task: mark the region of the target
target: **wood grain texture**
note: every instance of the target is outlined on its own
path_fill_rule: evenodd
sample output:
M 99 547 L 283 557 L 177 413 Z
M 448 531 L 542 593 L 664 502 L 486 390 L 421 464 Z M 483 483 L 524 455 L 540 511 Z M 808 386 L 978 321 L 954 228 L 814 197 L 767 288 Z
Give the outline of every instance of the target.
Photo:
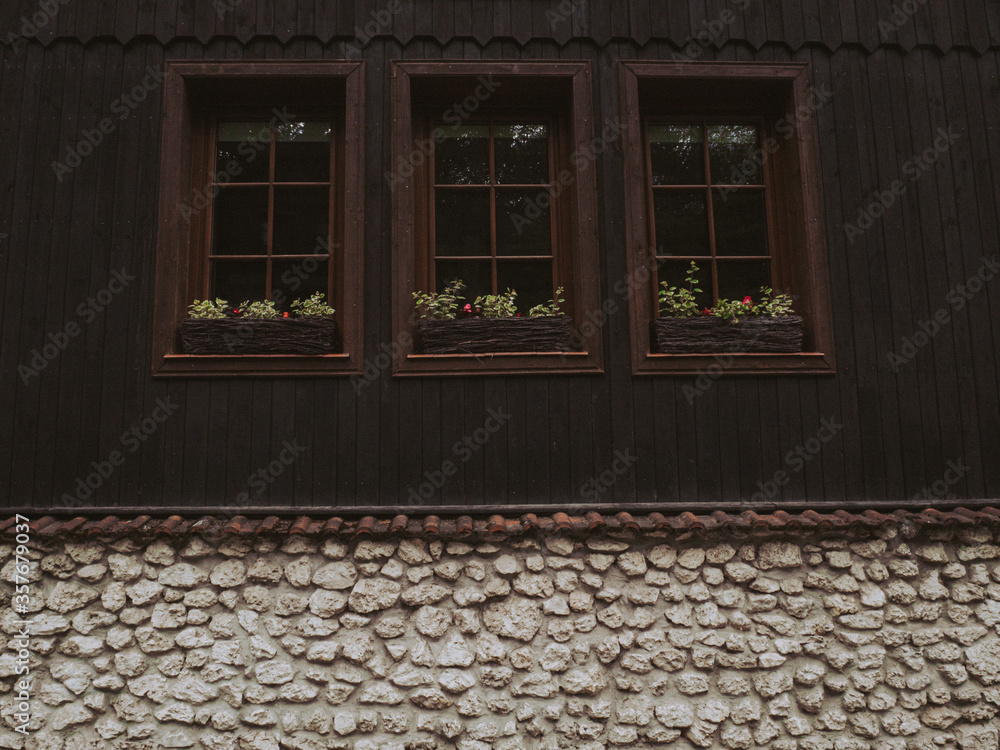
M 635 377 L 629 351 L 634 330 L 629 295 L 615 286 L 632 273 L 623 231 L 627 218 L 643 220 L 645 206 L 625 201 L 639 130 L 612 141 L 594 162 L 593 236 L 599 274 L 588 310 L 611 298 L 619 306 L 593 334 L 603 350 L 599 369 L 538 374 L 525 358 L 501 374 L 442 376 L 431 359 L 417 378 L 394 377 L 393 345 L 403 309 L 392 279 L 399 248 L 394 222 L 401 194 L 388 186 L 392 146 L 408 145 L 391 94 L 393 61 L 488 60 L 590 63 L 588 138 L 625 114 L 618 60 L 669 60 L 725 3 L 586 3 L 555 25 L 546 13 L 560 3 L 517 0 L 430 0 L 409 5 L 361 49 L 361 124 L 349 131 L 363 174 L 351 188 L 363 251 L 357 271 L 356 362 L 348 373 L 310 372 L 284 360 L 269 375 L 234 377 L 231 365 L 172 380 L 153 378 L 154 326 L 167 309 L 154 307 L 156 242 L 180 236 L 176 221 L 159 201 L 166 181 L 182 182 L 190 163 L 190 142 L 161 153 L 163 129 L 186 108 L 170 81 L 151 93 L 61 182 L 51 168 L 111 111 L 113 104 L 167 60 L 327 60 L 343 64 L 345 47 L 379 4 L 245 0 L 219 19 L 211 1 L 61 5 L 57 23 L 23 47 L 4 46 L 0 77 L 0 160 L 5 166 L 0 202 L 0 414 L 0 504 L 54 506 L 115 449 L 125 452 L 125 463 L 83 502 L 91 505 L 211 508 L 229 505 L 406 506 L 409 494 L 450 459 L 458 469 L 426 502 L 451 505 L 608 502 L 893 501 L 920 495 L 959 460 L 971 468 L 948 492 L 967 499 L 1000 497 L 1000 275 L 958 306 L 951 295 L 982 271 L 1000 241 L 1000 69 L 1000 18 L 995 3 L 973 0 L 922 8 L 884 40 L 877 25 L 893 3 L 751 3 L 698 60 L 808 62 L 812 84 L 830 89 L 834 97 L 812 116 L 818 145 L 817 193 L 828 252 L 834 374 L 802 374 L 803 365 L 693 358 L 681 373 Z M 39 374 L 24 381 L 17 370 L 71 321 L 82 328 Z M 105 287 L 112 271 L 124 269 L 137 279 L 89 322 L 76 309 Z M 907 188 L 858 236 L 846 231 L 896 179 Z M 121 436 L 150 417 L 160 398 L 179 407 L 130 451 Z M 464 461 L 454 447 L 483 427 L 492 408 L 511 417 Z M 843 426 L 801 468 L 791 455 L 816 435 L 824 419 Z M 949 320 L 899 364 L 890 360 L 942 310 Z M 924 169 L 912 166 L 949 127 L 958 137 Z M 287 440 L 307 449 L 267 482 Z M 761 489 L 780 470 L 790 479 L 771 497 Z M 613 463 L 618 451 L 639 457 L 618 474 Z

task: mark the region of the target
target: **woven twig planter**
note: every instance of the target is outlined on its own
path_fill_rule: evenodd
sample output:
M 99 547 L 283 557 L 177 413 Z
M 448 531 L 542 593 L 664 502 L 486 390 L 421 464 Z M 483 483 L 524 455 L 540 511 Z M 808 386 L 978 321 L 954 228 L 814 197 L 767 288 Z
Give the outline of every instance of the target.
M 465 318 L 450 320 L 422 319 L 417 321 L 421 354 L 475 354 L 525 352 L 552 352 L 567 351 L 571 349 L 572 319 L 566 316 L 549 316 L 525 318 Z
M 222 319 L 186 319 L 181 322 L 181 339 L 183 352 L 190 354 L 305 354 L 310 355 L 325 354 L 335 351 L 337 346 L 337 323 L 331 318 L 289 318 L 261 320 L 226 318 Z
M 740 318 L 738 323 L 731 323 L 716 317 L 707 316 L 691 318 L 658 318 L 654 323 L 658 352 L 671 354 L 684 353 L 793 353 L 802 351 L 803 329 L 803 319 L 799 316 L 748 316 Z

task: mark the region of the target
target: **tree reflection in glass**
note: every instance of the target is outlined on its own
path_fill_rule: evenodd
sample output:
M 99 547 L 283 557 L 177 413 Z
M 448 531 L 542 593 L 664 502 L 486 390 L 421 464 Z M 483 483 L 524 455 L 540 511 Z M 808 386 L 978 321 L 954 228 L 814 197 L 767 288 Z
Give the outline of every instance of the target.
M 489 157 L 489 125 L 464 124 L 450 127 L 438 124 L 443 136 L 436 145 L 434 154 L 435 166 L 435 183 L 443 185 L 448 184 L 460 185 L 477 184 L 488 184 L 490 180 Z

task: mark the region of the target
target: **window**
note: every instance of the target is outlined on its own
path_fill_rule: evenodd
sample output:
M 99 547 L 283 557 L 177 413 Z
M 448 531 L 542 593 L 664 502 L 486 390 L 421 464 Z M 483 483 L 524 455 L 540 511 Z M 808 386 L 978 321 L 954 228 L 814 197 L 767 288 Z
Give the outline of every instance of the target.
M 167 63 L 162 151 L 162 172 L 154 329 L 154 375 L 302 375 L 358 372 L 361 346 L 361 223 L 362 73 L 361 63 L 177 63 Z M 320 291 L 335 310 L 341 346 L 339 352 L 323 355 L 189 355 L 181 352 L 177 330 L 193 299 L 222 298 L 237 306 L 245 300 L 272 300 L 280 311 L 288 311 L 292 300 L 306 297 Z
M 212 177 L 212 207 L 209 264 L 209 295 L 238 303 L 243 300 L 272 300 L 279 311 L 288 311 L 292 297 L 305 297 L 317 291 L 331 300 L 334 264 L 331 260 L 331 233 L 336 231 L 333 210 L 337 196 L 331 181 L 334 126 L 330 119 L 286 120 L 278 122 L 221 120 L 215 123 L 215 170 Z
M 711 306 L 718 298 L 737 299 L 756 294 L 760 287 L 771 285 L 763 174 L 754 156 L 760 147 L 759 128 L 756 124 L 721 124 L 702 122 L 691 124 L 671 124 L 653 120 L 646 123 L 653 230 L 652 246 L 656 255 L 654 289 L 662 281 L 682 287 L 691 261 L 699 266 L 699 279 L 703 292 L 698 301 L 700 307 Z
M 589 66 L 584 63 L 404 63 L 394 65 L 392 91 L 393 120 L 392 171 L 385 175 L 393 202 L 393 322 L 395 338 L 406 352 L 395 362 L 396 374 L 522 373 L 543 371 L 600 372 L 601 336 L 574 333 L 574 351 L 464 355 L 414 353 L 414 291 L 442 290 L 456 278 L 465 282 L 464 297 L 471 302 L 478 295 L 502 293 L 509 288 L 518 291 L 517 306 L 523 312 L 554 297 L 557 287 L 565 289 L 563 310 L 579 324 L 586 310 L 600 309 L 592 116 Z
M 696 373 L 717 362 L 717 355 L 656 353 L 652 344 L 651 325 L 657 314 L 660 282 L 683 287 L 691 261 L 697 263 L 700 289 L 699 306 L 711 306 L 718 298 L 739 299 L 749 294 L 756 299 L 763 285 L 793 295 L 796 312 L 805 318 L 805 352 L 798 354 L 735 353 L 727 356 L 727 374 L 771 372 L 833 372 L 833 354 L 825 248 L 818 194 L 819 183 L 814 115 L 825 96 L 809 87 L 805 64 L 657 63 L 622 63 L 622 105 L 627 125 L 623 138 L 627 209 L 626 240 L 631 285 L 637 292 L 631 299 L 633 373 Z
M 486 294 L 498 294 L 509 288 L 517 289 L 519 308 L 526 309 L 550 300 L 557 285 L 554 252 L 558 228 L 549 198 L 554 186 L 550 157 L 550 123 L 544 122 L 486 120 L 451 126 L 443 122 L 432 122 L 432 129 L 440 129 L 441 138 L 434 148 L 431 210 L 434 214 L 432 248 L 432 285 L 440 292 L 451 279 L 462 279 L 466 285 L 465 296 L 470 299 Z

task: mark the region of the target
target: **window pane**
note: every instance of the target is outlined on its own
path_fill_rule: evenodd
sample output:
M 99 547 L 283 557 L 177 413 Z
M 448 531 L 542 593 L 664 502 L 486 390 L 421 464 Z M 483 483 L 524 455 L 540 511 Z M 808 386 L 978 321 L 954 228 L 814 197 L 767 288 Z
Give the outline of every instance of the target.
M 320 243 L 319 240 L 327 241 L 329 233 L 329 187 L 280 187 L 276 186 L 274 190 L 274 233 L 273 254 L 312 254 Z
M 213 201 L 213 238 L 212 253 L 218 255 L 248 255 L 267 254 L 268 204 L 268 187 L 222 187 Z
M 462 293 L 464 300 L 462 304 L 474 302 L 475 297 L 492 293 L 492 278 L 491 265 L 489 261 L 437 261 L 436 266 L 436 291 L 441 292 L 451 282 L 456 279 L 462 280 L 466 286 Z
M 761 156 L 757 126 L 751 125 L 718 125 L 708 127 L 710 167 L 713 184 L 762 184 L 760 162 Z
M 751 296 L 754 302 L 760 302 L 760 287 L 771 286 L 769 261 L 718 261 L 719 293 L 720 298 L 741 300 L 746 296 Z
M 272 298 L 280 311 L 291 311 L 290 302 L 296 299 L 306 299 L 316 292 L 322 292 L 326 303 L 333 306 L 328 286 L 328 261 L 311 257 L 302 259 L 274 260 L 272 271 Z
M 437 189 L 435 193 L 435 254 L 439 256 L 490 256 L 490 224 L 489 189 L 465 189 L 457 190 Z
M 548 132 L 546 124 L 506 124 L 494 126 L 494 153 L 496 182 L 510 184 L 543 184 L 549 182 L 548 141 Z
M 439 123 L 437 127 L 443 136 L 434 147 L 435 173 L 435 183 L 440 184 L 489 184 L 489 125 L 469 125 L 449 126 Z
M 331 126 L 329 122 L 317 121 L 303 121 L 280 125 L 276 130 L 275 181 L 288 182 L 328 182 L 330 178 L 330 148 Z
M 702 130 L 700 126 L 665 125 L 650 125 L 648 129 L 650 148 L 652 181 L 654 185 L 684 185 L 705 184 L 703 142 Z
M 658 261 L 658 284 L 665 281 L 670 285 L 683 289 L 688 289 L 689 285 L 686 280 L 690 266 L 690 261 Z M 697 262 L 699 269 L 695 276 L 697 282 L 694 286 L 701 289 L 701 293 L 695 293 L 696 302 L 699 310 L 712 306 L 713 302 L 712 293 L 712 274 L 710 261 L 706 258 L 705 262 Z M 662 287 L 658 286 L 656 290 L 658 295 Z
M 764 191 L 755 189 L 726 191 L 725 189 L 713 189 L 713 208 L 715 227 L 716 255 L 769 255 L 767 244 L 765 207 L 764 209 Z
M 706 196 L 705 190 L 674 190 L 654 190 L 654 211 L 656 251 L 657 255 L 688 255 L 693 256 L 710 255 L 707 215 Z
M 516 304 L 518 311 L 525 316 L 532 306 L 550 301 L 553 294 L 551 261 L 502 261 L 497 263 L 497 288 L 499 292 L 504 292 L 509 288 L 517 291 Z
M 227 261 L 217 260 L 211 262 L 211 299 L 220 298 L 226 300 L 235 307 L 247 300 L 253 301 L 266 299 L 266 261 Z
M 547 189 L 497 189 L 496 194 L 496 246 L 498 255 L 551 255 L 551 229 L 549 204 L 550 194 Z
M 271 131 L 267 122 L 218 122 L 217 130 L 216 171 L 228 174 L 230 182 L 268 182 L 269 156 Z

